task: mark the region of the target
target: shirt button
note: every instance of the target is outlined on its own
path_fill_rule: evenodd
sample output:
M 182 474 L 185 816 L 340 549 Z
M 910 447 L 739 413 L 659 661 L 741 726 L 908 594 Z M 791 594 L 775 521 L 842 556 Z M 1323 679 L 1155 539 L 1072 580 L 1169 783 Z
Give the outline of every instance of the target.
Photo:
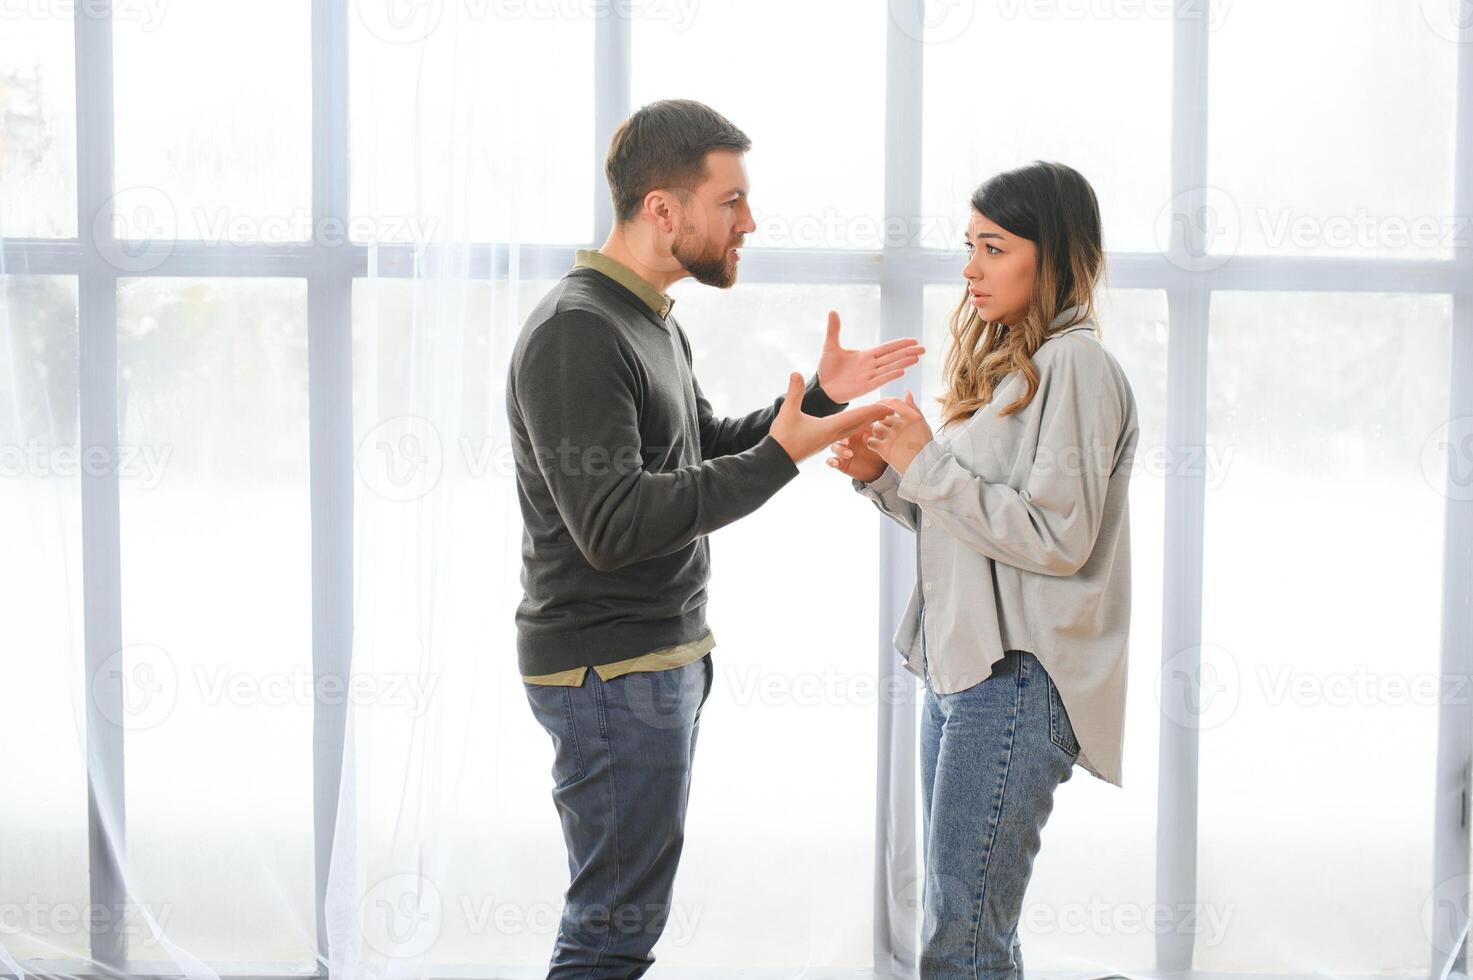
M 924 518 L 924 527 L 928 528 L 932 527 L 932 519 L 928 518 Z
M 925 591 L 929 592 L 933 590 L 934 586 L 934 582 L 927 582 L 924 587 Z

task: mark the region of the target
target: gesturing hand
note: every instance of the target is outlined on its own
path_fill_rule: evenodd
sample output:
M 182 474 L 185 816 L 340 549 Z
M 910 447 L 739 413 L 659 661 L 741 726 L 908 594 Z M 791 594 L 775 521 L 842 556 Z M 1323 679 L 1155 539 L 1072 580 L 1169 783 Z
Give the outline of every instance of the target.
M 850 477 L 870 483 L 882 476 L 887 464 L 883 459 L 865 444 L 872 430 L 872 426 L 833 444 L 829 447 L 833 454 L 827 461 L 828 465 Z
M 931 429 L 913 399 L 911 392 L 907 388 L 905 399 L 887 398 L 881 399 L 875 404 L 887 407 L 889 414 L 875 424 L 866 445 L 898 472 L 904 474 L 915 457 L 934 437 Z
M 862 429 L 868 429 L 871 424 L 890 412 L 889 408 L 878 402 L 850 409 L 836 415 L 819 418 L 803 413 L 801 407 L 805 386 L 802 374 L 791 373 L 786 398 L 768 432 L 787 452 L 794 463 L 800 462 L 836 440 L 847 437 Z
M 818 369 L 819 385 L 834 402 L 845 403 L 873 391 L 904 375 L 906 369 L 915 364 L 926 349 L 914 338 L 903 338 L 863 351 L 844 348 L 839 344 L 840 320 L 837 311 L 829 311 L 827 332 Z

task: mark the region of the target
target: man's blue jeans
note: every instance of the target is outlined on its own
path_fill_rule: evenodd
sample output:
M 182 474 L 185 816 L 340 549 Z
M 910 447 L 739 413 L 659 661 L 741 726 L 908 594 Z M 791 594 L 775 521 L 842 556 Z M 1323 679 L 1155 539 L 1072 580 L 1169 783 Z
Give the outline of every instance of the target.
M 674 880 L 683 844 L 684 826 L 700 713 L 712 687 L 713 668 L 710 654 L 690 664 L 666 671 L 630 673 L 605 682 L 590 668 L 581 687 L 524 685 L 535 717 L 552 738 L 555 750 L 553 799 L 561 820 L 571 879 L 548 975 L 549 980 L 629 980 L 642 976 L 654 961 L 651 951 L 667 923 Z
M 1017 931 L 1024 896 L 1057 785 L 1069 779 L 1080 750 L 1062 702 L 1044 667 L 1031 652 L 1008 650 L 987 679 L 963 691 L 941 696 L 933 691 L 927 667 L 921 745 L 925 870 L 924 912 L 920 972 L 922 980 L 1001 978 L 1023 980 L 1023 963 Z

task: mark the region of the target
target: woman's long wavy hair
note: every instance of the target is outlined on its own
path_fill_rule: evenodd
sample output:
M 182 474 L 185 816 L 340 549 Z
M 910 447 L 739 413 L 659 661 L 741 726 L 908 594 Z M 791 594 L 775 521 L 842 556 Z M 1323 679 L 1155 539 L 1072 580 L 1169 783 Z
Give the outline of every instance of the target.
M 1026 315 L 1013 325 L 982 319 L 965 291 L 950 320 L 951 343 L 944 361 L 945 394 L 940 398 L 944 426 L 967 418 L 992 400 L 996 387 L 1012 372 L 1019 371 L 1028 384 L 1025 393 L 998 412 L 1003 417 L 1027 407 L 1038 390 L 1039 376 L 1031 357 L 1050 335 L 1049 324 L 1064 310 L 1076 306 L 1076 313 L 1053 332 L 1095 318 L 1094 292 L 1103 272 L 1103 246 L 1098 204 L 1094 191 L 1082 175 L 1064 164 L 1039 161 L 991 177 L 972 194 L 971 208 L 1010 233 L 1034 242 L 1037 253 L 1035 284 Z

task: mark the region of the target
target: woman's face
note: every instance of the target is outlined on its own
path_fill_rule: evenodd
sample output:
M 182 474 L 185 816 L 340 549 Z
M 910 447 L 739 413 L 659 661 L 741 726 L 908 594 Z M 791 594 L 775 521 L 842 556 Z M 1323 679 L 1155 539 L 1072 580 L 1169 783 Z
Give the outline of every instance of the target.
M 1013 235 L 974 210 L 967 230 L 965 246 L 971 256 L 962 273 L 968 283 L 969 301 L 983 319 L 1013 325 L 1026 313 L 1033 293 L 1037 261 L 1036 247 L 1033 241 Z

